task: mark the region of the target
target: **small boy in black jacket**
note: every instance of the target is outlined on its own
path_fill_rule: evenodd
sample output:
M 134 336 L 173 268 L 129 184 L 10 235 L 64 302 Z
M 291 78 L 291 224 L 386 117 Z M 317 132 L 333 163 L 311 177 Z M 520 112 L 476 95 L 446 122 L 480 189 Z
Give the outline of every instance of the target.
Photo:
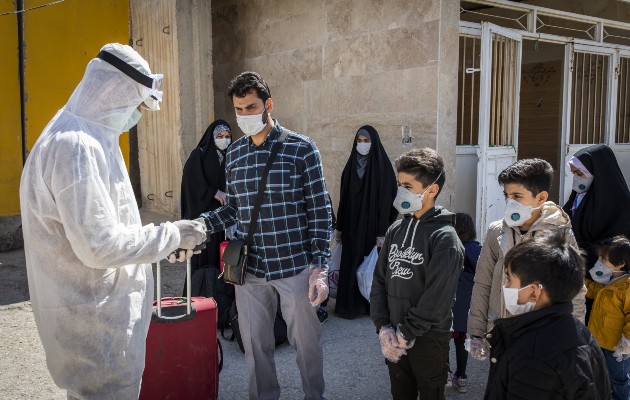
M 459 275 L 463 265 L 463 248 L 454 228 L 456 215 L 439 206 L 435 206 L 435 200 L 445 182 L 443 159 L 433 149 L 426 148 L 412 150 L 396 160 L 399 188 L 394 204 L 404 218 L 393 223 L 389 229 L 374 273 L 370 299 L 371 317 L 379 334 L 382 351 L 389 369 L 392 396 L 396 399 L 417 399 L 419 393 L 422 400 L 444 399 L 444 388 L 447 381 L 448 366 L 447 362 L 452 324 L 452 309 Z
M 511 249 L 506 255 L 504 263 L 507 278 L 502 289 L 506 307 L 514 317 L 496 320 L 494 328 L 485 336 L 491 346 L 491 365 L 484 399 L 611 399 L 611 393 L 606 363 L 601 350 L 587 328 L 572 315 L 572 300 L 582 287 L 584 276 L 584 261 L 577 248 L 568 242 L 564 234 L 557 231 L 543 232 Z

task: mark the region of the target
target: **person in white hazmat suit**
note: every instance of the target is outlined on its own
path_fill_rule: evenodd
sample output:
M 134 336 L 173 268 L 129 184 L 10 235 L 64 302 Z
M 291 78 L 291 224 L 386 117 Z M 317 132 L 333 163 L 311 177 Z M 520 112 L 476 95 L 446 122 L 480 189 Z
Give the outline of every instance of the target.
M 152 109 L 159 109 L 162 75 L 152 74 L 148 64 L 132 47 L 118 44 L 104 45 L 98 56 L 89 62 L 84 76 L 66 104 L 49 123 L 33 147 L 23 170 L 20 189 L 20 198 L 29 289 L 37 328 L 46 354 L 47 365 L 55 384 L 68 391 L 68 399 L 137 399 L 145 361 L 145 344 L 152 311 L 153 277 L 150 263 L 166 257 L 177 249 L 192 249 L 206 240 L 205 228 L 200 222 L 187 220 L 142 226 L 138 209 L 118 142 L 120 134 L 138 122 L 140 104 Z M 192 250 L 177 252 L 179 262 L 192 255 Z

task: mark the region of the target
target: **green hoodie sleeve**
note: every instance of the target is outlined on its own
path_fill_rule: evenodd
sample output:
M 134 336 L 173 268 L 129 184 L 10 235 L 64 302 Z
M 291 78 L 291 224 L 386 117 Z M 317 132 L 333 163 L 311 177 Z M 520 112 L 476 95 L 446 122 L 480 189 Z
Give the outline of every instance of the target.
M 417 304 L 408 311 L 403 323 L 399 327 L 404 336 L 410 339 L 421 336 L 434 327 L 441 324 L 450 315 L 457 287 L 459 275 L 463 266 L 463 249 L 454 229 L 444 229 L 436 232 L 431 239 L 431 256 L 426 267 L 425 290 Z

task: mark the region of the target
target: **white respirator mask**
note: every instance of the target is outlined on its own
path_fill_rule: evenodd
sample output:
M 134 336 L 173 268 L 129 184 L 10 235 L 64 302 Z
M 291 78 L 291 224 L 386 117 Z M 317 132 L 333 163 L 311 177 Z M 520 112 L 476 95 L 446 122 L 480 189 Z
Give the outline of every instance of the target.
M 532 311 L 535 307 L 536 303 L 530 302 L 523 304 L 518 304 L 518 292 L 529 287 L 529 285 L 519 289 L 517 288 L 510 288 L 502 287 L 506 309 L 513 315 L 518 315 L 526 313 Z M 542 289 L 543 288 L 541 284 L 538 284 L 539 288 Z
M 532 211 L 540 207 L 532 207 L 528 205 L 525 205 L 513 199 L 508 199 L 506 202 L 506 208 L 504 214 L 504 220 L 507 225 L 511 227 L 517 227 L 521 226 L 532 217 Z
M 608 267 L 599 259 L 598 259 L 593 268 L 590 269 L 589 272 L 594 281 L 600 283 L 604 284 L 608 284 L 612 277 L 614 270 Z
M 572 186 L 572 190 L 573 190 L 577 193 L 583 193 L 587 191 L 590 187 L 593 181 L 593 178 L 582 177 L 577 175 L 573 176 Z
M 356 144 L 356 149 L 358 153 L 365 156 L 365 155 L 369 154 L 371 146 L 371 143 L 361 142 L 360 142 Z
M 239 127 L 248 138 L 260 132 L 267 126 L 267 122 L 263 122 L 263 117 L 266 111 L 266 106 L 261 114 L 249 115 L 237 115 L 236 117 L 237 123 Z
M 216 147 L 220 150 L 225 150 L 231 143 L 231 138 L 215 138 L 214 140 Z

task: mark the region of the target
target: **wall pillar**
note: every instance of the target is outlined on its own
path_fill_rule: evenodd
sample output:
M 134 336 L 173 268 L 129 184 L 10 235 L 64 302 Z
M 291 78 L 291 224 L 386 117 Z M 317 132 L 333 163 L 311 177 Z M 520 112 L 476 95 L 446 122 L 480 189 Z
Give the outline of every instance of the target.
M 132 0 L 131 4 L 132 38 L 133 46 L 149 63 L 153 73 L 164 73 L 164 96 L 160 111 L 154 112 L 145 111 L 138 127 L 138 152 L 143 208 L 175 216 L 180 215 L 180 193 L 182 169 L 186 159 L 213 118 L 212 67 L 212 21 L 209 1 L 201 0 L 141 0 Z

